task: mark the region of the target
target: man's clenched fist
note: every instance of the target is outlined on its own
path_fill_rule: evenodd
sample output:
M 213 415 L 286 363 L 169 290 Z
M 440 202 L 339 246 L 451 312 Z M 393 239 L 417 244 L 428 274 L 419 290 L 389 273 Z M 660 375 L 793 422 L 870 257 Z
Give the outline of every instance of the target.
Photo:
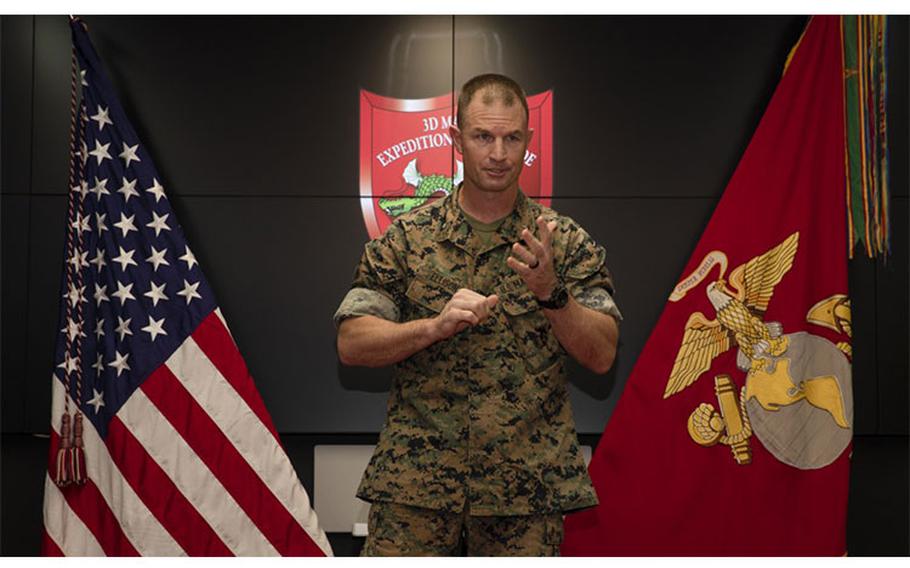
M 492 309 L 498 302 L 498 295 L 484 296 L 472 290 L 462 288 L 457 291 L 446 304 L 440 314 L 432 320 L 432 327 L 436 341 L 446 339 L 470 326 L 478 325 L 489 317 Z

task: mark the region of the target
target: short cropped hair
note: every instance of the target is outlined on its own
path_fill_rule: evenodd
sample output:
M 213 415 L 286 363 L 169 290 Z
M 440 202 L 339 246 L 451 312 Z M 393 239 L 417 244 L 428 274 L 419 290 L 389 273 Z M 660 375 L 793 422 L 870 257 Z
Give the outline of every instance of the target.
M 467 81 L 463 86 L 458 97 L 456 118 L 458 127 L 462 128 L 464 124 L 464 113 L 476 92 L 486 90 L 490 91 L 483 99 L 484 104 L 490 104 L 496 100 L 501 100 L 507 107 L 515 104 L 516 99 L 520 102 L 524 112 L 526 128 L 528 123 L 529 111 L 526 97 L 524 91 L 518 83 L 509 77 L 499 74 L 489 73 L 476 76 Z

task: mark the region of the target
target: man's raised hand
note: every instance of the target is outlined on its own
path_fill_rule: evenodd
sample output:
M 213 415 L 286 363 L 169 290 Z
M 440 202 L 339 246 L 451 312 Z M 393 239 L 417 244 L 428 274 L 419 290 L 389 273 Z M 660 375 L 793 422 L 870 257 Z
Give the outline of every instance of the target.
M 539 299 L 548 299 L 551 293 L 556 286 L 557 280 L 553 260 L 553 254 L 551 242 L 553 232 L 557 226 L 556 221 L 546 222 L 542 216 L 536 219 L 540 237 L 539 241 L 528 229 L 524 229 L 521 234 L 526 247 L 519 243 L 512 244 L 512 256 L 507 258 L 507 265 L 520 275 L 532 293 Z

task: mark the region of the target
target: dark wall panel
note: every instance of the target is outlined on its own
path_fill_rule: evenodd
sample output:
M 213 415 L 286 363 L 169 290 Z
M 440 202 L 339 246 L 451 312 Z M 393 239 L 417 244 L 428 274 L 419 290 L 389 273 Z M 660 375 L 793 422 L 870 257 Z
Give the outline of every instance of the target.
M 556 18 L 540 16 L 481 16 L 456 18 L 455 84 L 459 85 L 478 72 L 497 71 L 513 75 L 530 94 L 555 88 L 556 158 L 557 194 L 568 196 L 719 196 L 746 146 L 778 81 L 787 53 L 802 31 L 806 17 L 608 17 Z M 485 41 L 497 46 L 496 57 L 484 57 Z
M 182 195 L 355 195 L 357 188 L 359 88 L 395 97 L 422 98 L 451 92 L 451 17 L 442 16 L 384 17 L 109 17 L 86 17 L 90 34 L 138 134 L 156 160 L 166 187 Z M 37 18 L 49 28 L 59 28 L 57 36 L 68 42 L 67 22 L 62 18 Z
M 910 383 L 907 379 L 910 374 L 908 355 L 910 348 L 907 319 L 910 314 L 910 282 L 908 278 L 909 269 L 907 244 L 910 240 L 908 232 L 908 220 L 910 216 L 910 199 L 904 197 L 892 199 L 893 228 L 892 233 L 893 255 L 886 264 L 877 266 L 876 276 L 877 312 L 875 334 L 879 390 L 878 407 L 879 422 L 878 434 L 906 434 L 908 430 L 908 408 L 910 404 Z
M 31 170 L 30 166 L 32 89 L 33 16 L 3 16 L 0 20 L 0 80 L 3 95 L 0 99 L 0 110 L 2 117 L 0 132 L 0 190 L 3 194 L 12 192 L 19 193 L 29 191 Z
M 28 238 L 9 238 L 5 235 L 28 235 L 29 197 L 22 195 L 5 195 L 0 196 L 0 224 L 3 228 L 4 237 L 0 242 L 0 275 L 2 279 L 0 302 L 2 306 L 2 326 L 0 330 L 0 349 L 2 356 L 0 363 L 0 400 L 4 401 L 0 413 L 3 431 L 16 431 L 25 423 L 26 410 L 19 402 L 24 399 L 28 375 L 26 366 L 27 336 L 24 332 L 27 326 L 28 274 Z M 6 400 L 16 401 L 9 405 Z
M 39 194 L 52 193 L 66 195 L 69 183 L 69 161 L 71 90 L 71 48 L 68 23 L 66 17 L 35 16 L 34 83 L 32 157 L 32 193 Z
M 66 200 L 64 196 L 43 195 L 32 196 L 29 220 L 29 258 L 28 279 L 29 285 L 27 331 L 28 343 L 27 376 L 22 379 L 25 383 L 23 399 L 17 400 L 4 398 L 3 405 L 21 405 L 25 410 L 25 421 L 17 431 L 47 433 L 49 428 L 51 379 L 54 366 L 54 349 L 57 333 L 59 300 L 62 294 L 61 285 L 64 257 L 64 234 L 66 215 Z
M 2 485 L 0 485 L 0 525 L 3 529 L 0 533 L 0 555 L 9 556 L 39 556 L 43 529 L 42 510 L 41 505 L 47 468 L 48 439 L 25 435 L 3 435 L 0 439 L 0 464 L 2 464 Z
M 887 83 L 888 99 L 888 142 L 891 155 L 890 179 L 893 195 L 906 197 L 910 192 L 910 160 L 906 160 L 910 152 L 910 132 L 907 127 L 910 122 L 910 104 L 908 104 L 910 88 L 910 75 L 907 71 L 910 67 L 910 16 L 888 16 L 888 34 L 889 34 L 887 55 L 889 68 L 889 74 Z
M 876 327 L 876 269 L 874 261 L 864 258 L 857 258 L 851 263 L 848 276 L 851 299 L 851 312 L 853 335 L 851 339 L 853 354 L 852 384 L 854 400 L 854 428 L 856 433 L 865 434 L 873 434 L 878 432 L 880 395 L 882 388 L 878 373 L 879 363 L 876 357 L 877 346 Z
M 888 140 L 891 159 L 889 171 L 890 189 L 895 197 L 891 202 L 892 244 L 893 256 L 885 263 L 877 266 L 877 324 L 876 335 L 878 341 L 879 382 L 882 386 L 879 402 L 880 421 L 879 432 L 883 434 L 899 433 L 904 434 L 910 430 L 908 412 L 910 397 L 908 390 L 910 371 L 910 338 L 907 321 L 910 316 L 910 256 L 908 252 L 910 215 L 910 140 L 910 72 L 910 16 L 888 16 L 889 41 L 888 62 L 891 70 L 888 80 Z
M 851 465 L 851 475 L 848 502 L 847 533 L 848 556 L 909 556 L 910 520 L 907 505 L 910 500 L 910 469 L 908 465 L 908 437 L 868 436 L 854 438 Z

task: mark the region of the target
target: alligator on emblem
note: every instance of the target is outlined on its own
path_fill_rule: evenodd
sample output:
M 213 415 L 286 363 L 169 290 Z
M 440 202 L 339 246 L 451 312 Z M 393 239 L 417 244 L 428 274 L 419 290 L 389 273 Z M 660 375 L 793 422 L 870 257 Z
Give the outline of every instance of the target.
M 408 163 L 404 170 L 402 176 L 406 184 L 413 186 L 414 192 L 412 196 L 397 195 L 390 197 L 383 197 L 378 200 L 378 206 L 390 217 L 394 218 L 422 206 L 436 193 L 447 195 L 463 180 L 463 162 L 456 160 L 456 174 L 451 178 L 443 174 L 422 175 L 417 168 L 417 159 L 415 158 Z

